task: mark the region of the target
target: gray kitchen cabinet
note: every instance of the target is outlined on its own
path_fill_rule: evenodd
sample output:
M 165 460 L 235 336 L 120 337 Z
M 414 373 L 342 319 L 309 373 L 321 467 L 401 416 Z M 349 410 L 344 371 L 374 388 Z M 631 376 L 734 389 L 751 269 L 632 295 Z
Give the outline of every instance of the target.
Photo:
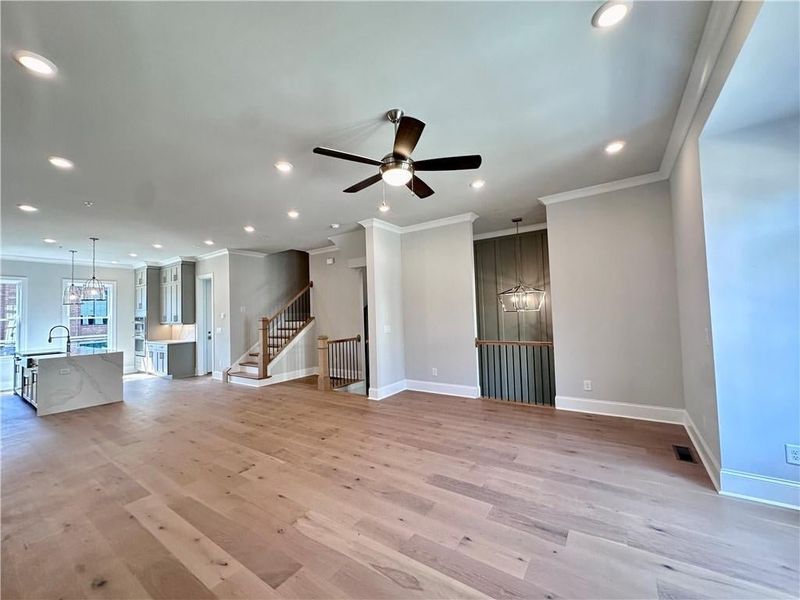
M 159 376 L 178 378 L 190 377 L 195 375 L 195 350 L 196 346 L 194 342 L 174 342 L 170 343 L 156 342 L 147 342 L 147 371 Z
M 161 267 L 160 274 L 160 297 L 161 301 L 160 308 L 161 324 L 195 324 L 195 264 L 190 262 L 182 261 L 178 263 Z

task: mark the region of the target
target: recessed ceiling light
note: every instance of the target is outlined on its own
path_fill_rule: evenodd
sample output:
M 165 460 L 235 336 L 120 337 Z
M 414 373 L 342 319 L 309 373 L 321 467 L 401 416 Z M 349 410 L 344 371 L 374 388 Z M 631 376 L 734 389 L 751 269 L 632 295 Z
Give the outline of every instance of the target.
M 608 154 L 615 154 L 621 151 L 625 146 L 625 142 L 621 140 L 617 140 L 608 144 L 605 148 L 605 152 Z
M 592 25 L 597 28 L 606 28 L 611 27 L 617 24 L 625 18 L 629 12 L 631 7 L 630 2 L 622 0 L 609 0 L 600 6 L 594 14 L 592 18 Z
M 299 216 L 299 212 L 295 210 L 291 210 L 287 212 L 288 217 L 292 219 L 297 219 Z
M 332 223 L 330 226 L 331 229 L 338 229 L 340 228 L 340 224 L 338 223 Z
M 93 201 L 84 201 L 84 206 L 87 207 L 92 207 L 94 203 Z
M 204 244 L 210 246 L 214 245 L 214 241 L 212 240 L 206 240 L 205 239 Z
M 244 231 L 245 231 L 249 233 L 253 233 L 255 231 L 255 227 L 250 225 L 247 225 L 243 227 Z
M 380 213 L 381 212 L 387 212 L 390 210 L 390 206 L 384 203 L 379 206 Z
M 19 50 L 12 53 L 13 58 L 21 65 L 34 74 L 41 77 L 54 77 L 57 72 L 57 68 L 54 63 L 42 56 L 25 50 Z
M 279 161 L 274 164 L 275 168 L 284 173 L 289 172 L 293 169 L 293 165 L 286 161 Z
M 163 245 L 159 243 L 154 243 L 152 244 L 153 248 L 159 249 L 163 248 Z
M 118 261 L 114 260 L 112 260 L 111 263 L 114 264 L 118 264 Z
M 57 242 L 57 240 L 50 238 L 44 238 L 42 241 L 45 243 L 49 244 L 53 244 Z
M 49 156 L 48 160 L 50 164 L 57 168 L 64 170 L 70 170 L 74 168 L 74 163 L 68 159 L 63 157 L 55 156 Z
M 25 212 L 37 212 L 38 210 L 39 209 L 31 205 L 24 204 L 20 204 L 16 206 L 21 210 Z
M 135 253 L 129 253 L 128 256 L 130 257 L 135 258 L 139 255 Z
M 481 179 L 477 179 L 470 183 L 470 187 L 474 189 L 480 189 L 484 187 L 485 185 L 485 181 Z

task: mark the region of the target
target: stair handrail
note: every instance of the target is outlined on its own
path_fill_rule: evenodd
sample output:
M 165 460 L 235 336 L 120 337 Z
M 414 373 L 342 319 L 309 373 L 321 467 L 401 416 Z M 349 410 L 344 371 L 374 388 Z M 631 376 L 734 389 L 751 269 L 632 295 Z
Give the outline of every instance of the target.
M 313 287 L 313 281 L 311 281 L 303 288 L 293 297 L 288 301 L 270 317 L 261 317 L 264 319 L 272 320 L 276 318 L 307 291 Z

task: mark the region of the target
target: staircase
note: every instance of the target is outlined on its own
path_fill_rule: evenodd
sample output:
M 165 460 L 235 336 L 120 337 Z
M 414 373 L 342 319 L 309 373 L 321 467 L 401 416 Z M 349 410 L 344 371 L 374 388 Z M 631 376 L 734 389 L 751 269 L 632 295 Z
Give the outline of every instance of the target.
M 257 384 L 270 378 L 269 367 L 303 331 L 313 323 L 314 318 L 311 314 L 311 290 L 314 282 L 310 282 L 272 316 L 261 318 L 259 328 L 259 343 L 251 351 L 228 370 L 226 380 L 237 383 Z

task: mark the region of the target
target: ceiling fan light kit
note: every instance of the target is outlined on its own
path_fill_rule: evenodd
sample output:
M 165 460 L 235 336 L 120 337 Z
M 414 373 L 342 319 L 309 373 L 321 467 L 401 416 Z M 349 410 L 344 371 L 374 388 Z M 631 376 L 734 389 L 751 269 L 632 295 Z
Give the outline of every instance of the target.
M 345 193 L 356 193 L 382 180 L 389 185 L 398 187 L 405 185 L 418 197 L 425 198 L 433 194 L 434 190 L 415 174 L 419 171 L 440 171 L 477 169 L 481 164 L 481 155 L 470 155 L 413 161 L 411 155 L 419 140 L 425 125 L 422 121 L 406 115 L 401 109 L 393 109 L 387 112 L 387 118 L 395 127 L 395 137 L 392 151 L 380 160 L 322 147 L 315 147 L 313 153 L 378 167 L 378 173 L 344 190 Z

